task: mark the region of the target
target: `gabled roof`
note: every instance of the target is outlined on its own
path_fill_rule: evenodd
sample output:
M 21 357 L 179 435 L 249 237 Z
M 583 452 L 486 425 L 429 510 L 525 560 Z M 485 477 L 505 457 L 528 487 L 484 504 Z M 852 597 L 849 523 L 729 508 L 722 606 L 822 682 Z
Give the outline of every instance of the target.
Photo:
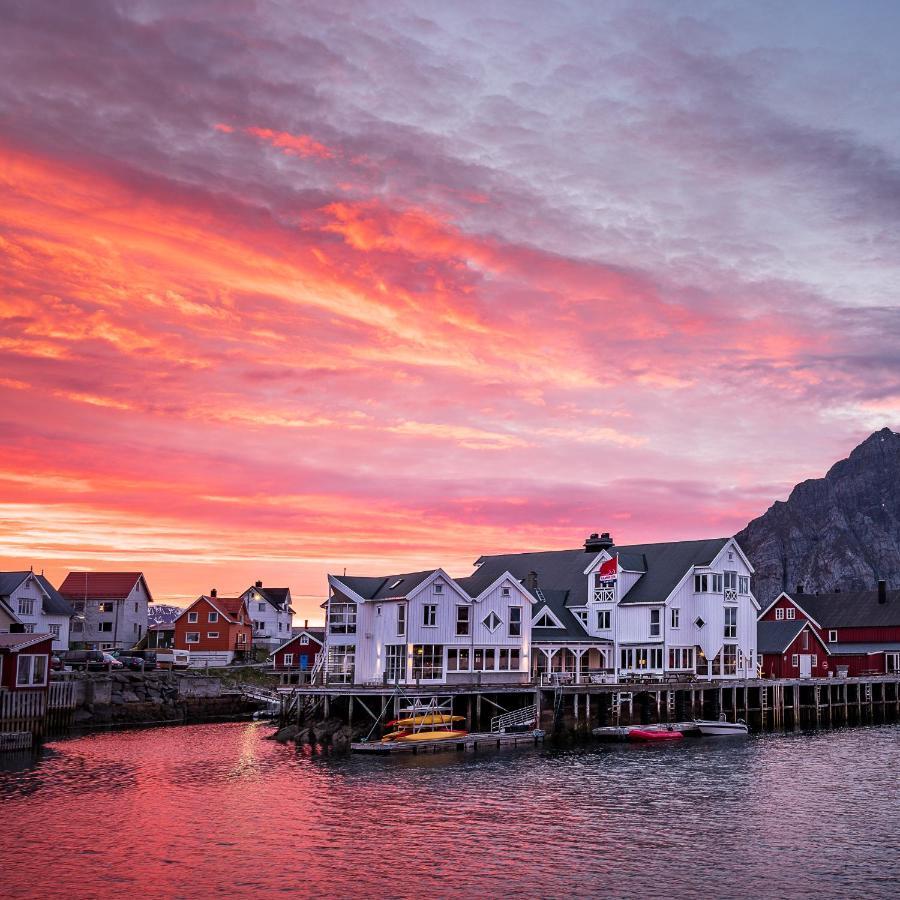
M 52 639 L 52 635 L 48 633 L 0 633 L 0 651 L 18 651 L 46 640 Z
M 380 600 L 405 598 L 438 570 L 433 569 L 425 571 L 376 577 L 346 576 L 329 576 L 334 580 L 344 585 L 364 600 Z
M 294 634 L 269 654 L 270 657 L 283 650 L 296 641 L 305 634 L 313 640 L 323 646 L 325 637 L 324 633 L 324 629 L 306 629 L 301 629 L 301 630 Z
M 561 628 L 532 627 L 532 643 L 548 641 L 587 641 L 596 642 L 601 639 L 590 636 L 572 611 L 566 604 L 567 592 L 539 588 L 535 591 L 538 601 L 531 610 L 532 621 L 540 618 L 544 611 L 548 611 L 562 624 Z
M 142 572 L 70 572 L 58 590 L 67 600 L 74 601 L 87 599 L 104 600 L 125 600 L 138 582 L 142 580 L 149 600 L 153 601 Z
M 620 566 L 624 569 L 643 573 L 622 600 L 622 604 L 663 602 L 691 567 L 709 565 L 731 538 L 713 539 L 610 547 L 607 552 L 611 555 L 618 554 Z M 588 598 L 588 579 L 583 572 L 593 556 L 582 549 L 573 550 L 532 552 L 481 557 L 476 564 L 478 568 L 472 577 L 487 584 L 507 569 L 518 579 L 523 581 L 532 570 L 538 574 L 538 587 L 546 594 L 548 590 L 566 592 L 568 606 L 586 605 Z
M 782 654 L 805 628 L 810 628 L 809 623 L 803 619 L 794 620 L 760 621 L 757 625 L 757 652 L 765 654 Z
M 784 594 L 797 606 L 804 611 L 824 629 L 847 627 L 900 627 L 900 591 L 888 591 L 886 595 L 887 602 L 883 604 L 878 603 L 878 590 L 852 591 L 823 594 Z
M 216 596 L 201 595 L 192 603 L 181 612 L 176 621 L 181 618 L 195 607 L 199 602 L 204 601 L 211 606 L 222 615 L 225 620 L 232 623 L 238 624 L 241 608 L 245 605 L 243 600 L 239 597 L 228 598 Z
M 253 591 L 261 596 L 276 609 L 280 611 L 288 609 L 290 601 L 290 589 L 286 587 L 281 588 L 261 587 L 255 585 L 248 589 L 248 592 Z
M 61 594 L 53 586 L 45 576 L 29 571 L 0 572 L 0 597 L 7 597 L 11 594 L 30 576 L 36 580 L 43 591 L 44 596 L 42 607 L 45 614 L 69 617 L 74 616 L 74 610 Z

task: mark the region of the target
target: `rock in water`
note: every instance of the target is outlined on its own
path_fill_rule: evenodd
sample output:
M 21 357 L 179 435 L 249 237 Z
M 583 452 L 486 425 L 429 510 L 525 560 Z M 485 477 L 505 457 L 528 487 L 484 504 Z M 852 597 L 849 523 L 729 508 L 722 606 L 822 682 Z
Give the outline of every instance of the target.
M 886 578 L 889 589 L 900 588 L 900 435 L 886 428 L 871 435 L 846 458 L 835 464 L 823 478 L 807 480 L 794 488 L 787 501 L 778 501 L 762 516 L 750 522 L 736 537 L 755 568 L 754 592 L 764 607 L 783 590 L 794 591 L 799 584 L 807 592 L 876 588 L 878 578 Z

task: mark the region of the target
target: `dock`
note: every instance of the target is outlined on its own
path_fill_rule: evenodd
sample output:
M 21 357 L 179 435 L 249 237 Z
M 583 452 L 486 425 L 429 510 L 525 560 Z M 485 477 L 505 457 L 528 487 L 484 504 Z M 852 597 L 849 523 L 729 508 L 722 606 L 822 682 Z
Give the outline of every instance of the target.
M 450 751 L 461 752 L 475 752 L 506 747 L 526 746 L 537 746 L 543 742 L 544 734 L 540 729 L 528 732 L 508 733 L 485 732 L 468 734 L 459 738 L 412 742 L 394 741 L 385 742 L 377 741 L 351 743 L 351 752 L 372 754 L 411 753 L 433 753 Z

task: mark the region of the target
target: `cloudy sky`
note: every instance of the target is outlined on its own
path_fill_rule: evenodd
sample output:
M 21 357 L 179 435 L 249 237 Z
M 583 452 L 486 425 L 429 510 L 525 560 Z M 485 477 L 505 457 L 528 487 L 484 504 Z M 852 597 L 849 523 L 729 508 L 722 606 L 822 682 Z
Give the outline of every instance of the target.
M 0 420 L 0 566 L 43 568 L 57 580 L 71 567 L 143 569 L 157 599 L 185 601 L 212 587 L 237 592 L 256 579 L 292 586 L 301 615 L 316 616 L 327 570 L 373 574 L 438 565 L 464 575 L 479 553 L 578 546 L 589 531 L 609 530 L 620 543 L 732 534 L 804 478 L 818 476 L 873 430 L 900 420 L 900 137 L 897 3 L 769 3 L 356 2 L 0 0 Z

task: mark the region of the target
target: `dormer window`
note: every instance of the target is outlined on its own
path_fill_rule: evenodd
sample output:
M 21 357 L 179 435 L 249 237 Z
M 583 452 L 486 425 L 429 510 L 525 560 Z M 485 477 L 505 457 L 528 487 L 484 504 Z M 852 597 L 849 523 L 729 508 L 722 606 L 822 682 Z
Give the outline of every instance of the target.
M 538 628 L 549 628 L 558 627 L 556 622 L 553 620 L 548 612 L 545 612 L 533 623 L 533 627 Z

